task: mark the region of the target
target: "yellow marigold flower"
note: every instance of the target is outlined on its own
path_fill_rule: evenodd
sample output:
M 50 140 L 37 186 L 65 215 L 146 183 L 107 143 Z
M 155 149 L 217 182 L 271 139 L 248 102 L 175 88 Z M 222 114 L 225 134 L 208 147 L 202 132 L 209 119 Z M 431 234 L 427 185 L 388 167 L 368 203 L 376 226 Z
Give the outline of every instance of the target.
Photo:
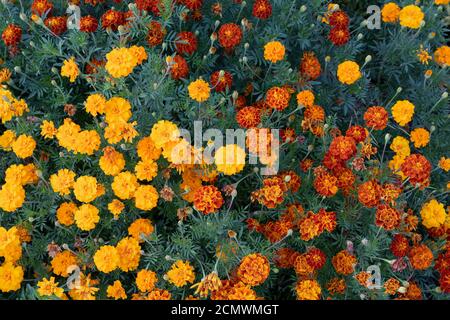
M 149 181 L 153 180 L 153 178 L 157 176 L 158 170 L 158 166 L 156 162 L 152 161 L 139 161 L 136 166 L 135 168 L 136 176 L 139 180 L 144 180 Z
M 218 171 L 226 175 L 233 175 L 238 173 L 242 171 L 245 165 L 246 152 L 242 148 L 235 144 L 232 144 L 220 147 L 216 152 L 214 158 L 216 167 Z
M 19 290 L 23 279 L 24 272 L 22 266 L 14 266 L 11 262 L 7 262 L 0 266 L 0 292 L 7 292 Z
M 51 296 L 62 297 L 64 292 L 64 289 L 59 287 L 59 283 L 55 281 L 55 277 L 50 277 L 50 279 L 44 278 L 40 281 L 37 284 L 38 289 L 37 290 L 40 296 Z
M 139 135 L 135 127 L 137 123 L 136 121 L 131 123 L 126 122 L 122 120 L 112 121 L 105 129 L 104 134 L 105 139 L 111 144 L 115 144 L 121 141 L 122 139 L 130 144 L 134 138 Z
M 393 2 L 389 2 L 383 6 L 381 13 L 383 22 L 390 23 L 394 23 L 398 21 L 400 12 L 401 10 L 399 6 L 395 3 Z
M 66 59 L 63 63 L 62 67 L 61 68 L 61 76 L 68 77 L 71 83 L 75 82 L 75 81 L 78 76 L 80 72 L 74 57 L 69 58 L 71 59 Z
M 3 68 L 1 69 L 0 70 L 0 84 L 4 82 L 6 82 L 10 79 L 11 75 L 11 71 L 7 68 Z
M 446 172 L 448 172 L 450 169 L 450 158 L 445 157 L 441 157 L 440 161 L 439 162 L 439 167 Z
M 44 120 L 40 128 L 41 128 L 41 136 L 42 136 L 46 139 L 53 139 L 57 133 L 57 130 L 54 125 L 53 121 Z
M 115 78 L 119 78 L 128 76 L 132 72 L 134 68 L 138 63 L 138 60 L 134 54 L 127 48 L 115 48 L 106 55 L 106 62 L 105 67 L 108 73 Z
M 394 120 L 401 126 L 406 126 L 412 119 L 414 114 L 415 106 L 410 101 L 406 100 L 400 100 L 402 101 L 397 101 L 391 109 Z
M 138 240 L 132 237 L 128 237 L 123 239 L 117 244 L 116 248 L 118 253 L 119 259 L 118 267 L 123 271 L 126 272 L 134 270 L 138 267 L 140 259 L 141 253 L 141 248 L 139 244 Z
M 129 49 L 129 50 L 134 57 L 136 58 L 137 62 L 138 65 L 142 64 L 142 62 L 148 59 L 148 56 L 146 52 L 144 47 L 140 46 L 131 46 Z
M 9 151 L 12 149 L 12 145 L 16 138 L 16 135 L 14 131 L 10 130 L 6 130 L 0 137 L 0 148 L 4 149 L 5 151 Z
M 393 151 L 398 155 L 404 158 L 405 158 L 410 155 L 410 149 L 408 140 L 405 138 L 400 136 L 396 136 L 392 141 L 390 148 Z
M 203 102 L 207 100 L 209 98 L 210 94 L 210 88 L 208 83 L 202 79 L 198 79 L 195 81 L 190 83 L 188 87 L 189 96 L 194 100 L 198 102 Z
M 76 204 L 72 202 L 63 202 L 59 207 L 56 212 L 56 216 L 59 223 L 63 225 L 68 226 L 72 225 L 74 222 L 74 215 L 76 211 L 78 208 Z
M 29 135 L 21 134 L 12 144 L 12 149 L 13 151 L 19 158 L 24 159 L 31 156 L 33 153 L 36 147 L 36 143 L 34 139 L 30 136 Z
M 430 138 L 430 132 L 423 128 L 416 128 L 411 132 L 410 136 L 411 142 L 413 142 L 415 147 L 418 148 L 424 147 L 429 144 Z
M 161 148 L 156 146 L 151 137 L 149 136 L 150 137 L 145 137 L 138 142 L 137 147 L 137 153 L 139 157 L 143 160 L 150 161 L 155 161 L 160 157 L 161 153 Z
M 432 58 L 428 52 L 428 50 L 426 49 L 424 49 L 423 45 L 420 45 L 420 47 L 418 51 L 417 52 L 417 56 L 419 60 L 422 64 L 424 64 L 428 65 L 428 61 L 432 59 Z
M 448 5 L 450 2 L 450 0 L 435 0 L 435 4 L 438 5 Z
M 128 234 L 133 237 L 139 240 L 139 242 L 143 242 L 142 237 L 146 237 L 153 233 L 154 229 L 153 225 L 149 219 L 140 218 L 140 219 L 135 220 L 128 228 Z
M 149 270 L 143 269 L 144 270 L 140 270 L 137 274 L 136 280 L 136 284 L 138 288 L 141 292 L 148 292 L 152 291 L 155 287 L 157 280 L 158 282 L 157 276 L 155 272 Z
M 424 18 L 424 14 L 420 8 L 418 6 L 414 5 L 409 5 L 401 9 L 399 16 L 400 22 L 402 26 L 414 29 L 416 29 L 420 27 L 422 22 Z
M 273 63 L 275 63 L 284 59 L 285 53 L 285 48 L 283 44 L 281 42 L 277 41 L 272 41 L 267 43 L 264 47 L 264 59 L 269 61 Z
M 106 122 L 111 123 L 121 120 L 127 122 L 130 118 L 132 114 L 131 111 L 131 105 L 129 101 L 123 98 L 119 97 L 113 97 L 107 101 L 105 105 L 104 114 L 105 112 L 105 118 Z
M 0 257 L 4 257 L 4 262 L 16 263 L 22 256 L 22 249 L 20 236 L 18 227 L 12 227 L 8 230 L 0 226 Z
M 70 270 L 69 266 L 70 267 L 78 266 L 76 265 L 78 264 L 76 255 L 70 251 L 66 250 L 65 251 L 59 252 L 55 255 L 51 262 L 51 266 L 54 274 L 59 275 L 63 277 L 68 277 L 68 273 Z
M 447 215 L 443 204 L 433 199 L 426 203 L 425 203 L 421 210 L 422 224 L 427 228 L 438 228 L 445 223 Z
M 25 192 L 24 188 L 20 185 L 13 184 L 7 183 L 1 187 L 0 192 L 0 208 L 5 211 L 12 212 L 16 210 L 22 206 L 25 200 Z
M 170 121 L 161 120 L 154 124 L 152 128 L 150 137 L 154 144 L 158 148 L 162 148 L 167 142 L 174 141 L 180 136 L 180 132 L 176 124 L 175 124 Z
M 434 56 L 436 63 L 437 63 L 442 66 L 450 66 L 450 47 L 445 45 L 440 47 L 434 52 Z
M 95 228 L 96 224 L 100 221 L 99 211 L 96 207 L 90 204 L 82 204 L 77 210 L 74 215 L 76 225 L 82 230 L 85 231 L 89 231 Z
M 25 166 L 21 164 L 17 165 L 10 165 L 5 172 L 5 182 L 9 184 L 15 184 L 24 185 L 31 184 L 37 182 L 39 178 L 38 178 L 35 165 L 32 163 Z
M 80 132 L 76 138 L 76 144 L 73 146 L 74 148 L 75 153 L 80 153 L 88 155 L 91 155 L 100 148 L 101 140 L 99 134 L 94 130 L 84 130 Z
M 115 176 L 113 182 L 111 186 L 114 193 L 117 197 L 123 200 L 130 199 L 132 198 L 134 194 L 136 189 L 139 185 L 136 176 L 130 172 L 125 171 Z
M 115 280 L 117 281 L 114 281 L 113 285 L 109 285 L 107 288 L 107 297 L 112 298 L 116 300 L 121 299 L 127 299 L 127 296 L 125 291 L 120 281 L 119 280 Z
M 122 171 L 125 166 L 125 159 L 122 153 L 118 152 L 112 146 L 108 146 L 103 149 L 103 153 L 102 157 L 100 157 L 99 161 L 99 165 L 101 169 L 106 175 L 110 175 L 114 176 L 118 174 Z
M 389 161 L 389 168 L 394 172 L 403 178 L 404 176 L 400 169 L 406 158 L 405 156 L 397 154 L 397 155 L 394 156 L 392 160 Z
M 107 99 L 101 94 L 91 94 L 86 100 L 84 104 L 86 112 L 90 114 L 95 117 L 99 114 L 103 114 L 105 112 Z
M 362 74 L 361 74 L 359 66 L 356 62 L 352 61 L 346 61 L 340 64 L 339 65 L 337 71 L 337 76 L 340 82 L 344 84 L 350 85 L 354 83 L 361 78 Z
M 320 300 L 321 296 L 321 288 L 319 284 L 316 280 L 311 280 L 307 279 L 305 280 L 301 280 L 297 282 L 296 287 L 296 291 L 298 300 Z
M 167 273 L 168 281 L 178 287 L 182 287 L 189 283 L 193 284 L 195 277 L 194 268 L 190 265 L 189 260 L 185 262 L 181 260 L 177 260 L 171 267 Z
M 87 176 L 80 176 L 76 181 L 74 184 L 74 194 L 77 200 L 81 201 L 82 202 L 88 203 L 92 201 L 97 197 L 97 193 L 98 187 L 97 180 L 95 177 Z
M 302 105 L 306 107 L 309 107 L 314 105 L 315 97 L 311 90 L 305 90 L 300 92 L 296 95 L 298 105 Z
M 118 266 L 119 258 L 118 253 L 115 247 L 108 245 L 104 245 L 99 248 L 95 253 L 93 257 L 94 262 L 98 270 L 104 273 L 109 273 L 115 270 Z
M 68 195 L 73 187 L 74 186 L 75 174 L 73 171 L 66 169 L 60 169 L 56 174 L 52 174 L 50 177 L 50 184 L 54 192 L 56 192 L 60 194 L 61 195 Z
M 140 185 L 136 190 L 134 194 L 136 208 L 143 210 L 149 211 L 156 207 L 159 196 L 158 192 L 157 191 L 153 186 L 149 185 Z
M 124 210 L 125 206 L 120 200 L 116 199 L 113 199 L 108 205 L 108 210 L 113 214 L 115 218 L 119 218 L 118 217 L 123 210 Z

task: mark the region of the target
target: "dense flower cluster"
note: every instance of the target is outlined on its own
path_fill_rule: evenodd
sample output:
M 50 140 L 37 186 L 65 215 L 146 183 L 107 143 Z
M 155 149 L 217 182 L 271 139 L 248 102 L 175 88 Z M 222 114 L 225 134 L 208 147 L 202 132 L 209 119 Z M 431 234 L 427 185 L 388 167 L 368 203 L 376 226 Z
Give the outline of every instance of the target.
M 339 299 L 450 299 L 450 238 L 448 115 L 450 48 L 445 43 L 445 16 L 449 0 L 407 1 L 383 1 L 379 28 L 371 28 L 364 1 L 345 1 L 345 5 L 321 1 L 103 0 L 69 1 L 81 9 L 81 20 L 74 23 L 63 0 L 1 1 L 0 47 L 0 299 L 66 299 L 81 300 L 108 299 L 158 300 L 181 299 L 248 300 L 281 298 L 302 300 Z M 379 286 L 371 286 L 373 266 L 380 267 Z

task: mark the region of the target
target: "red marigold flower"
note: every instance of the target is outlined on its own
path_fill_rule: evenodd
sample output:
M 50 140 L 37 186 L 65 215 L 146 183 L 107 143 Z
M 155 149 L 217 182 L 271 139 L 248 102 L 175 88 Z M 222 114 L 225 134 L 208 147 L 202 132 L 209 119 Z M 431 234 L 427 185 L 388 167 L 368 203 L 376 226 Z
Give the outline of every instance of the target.
M 388 114 L 384 107 L 378 106 L 374 106 L 368 108 L 364 115 L 364 119 L 367 127 L 372 128 L 376 130 L 382 130 L 386 128 L 388 120 Z
M 320 269 L 325 265 L 326 261 L 326 256 L 324 252 L 317 248 L 313 247 L 314 248 L 311 248 L 307 251 L 306 256 L 307 261 L 315 270 L 319 270 Z
M 422 245 L 417 245 L 411 248 L 408 255 L 410 262 L 414 269 L 419 270 L 424 270 L 428 268 L 431 264 L 433 260 L 433 254 L 429 247 L 424 244 L 420 244 Z
M 97 30 L 98 26 L 98 20 L 94 17 L 90 15 L 86 16 L 85 16 L 80 19 L 80 30 L 84 32 L 94 32 Z
M 315 80 L 320 76 L 321 72 L 321 66 L 319 61 L 316 56 L 313 52 L 305 52 L 302 57 L 300 67 L 300 71 L 304 78 L 308 80 Z
M 303 172 L 307 172 L 312 168 L 313 164 L 313 160 L 309 158 L 306 159 L 301 161 L 300 166 L 300 167 Z
M 337 182 L 338 188 L 346 192 L 347 192 L 352 189 L 355 182 L 356 178 L 351 169 L 344 167 L 338 167 L 334 172 L 334 173 L 338 180 Z
M 321 230 L 325 230 L 331 233 L 335 230 L 337 224 L 336 217 L 336 213 L 332 211 L 328 212 L 324 210 L 326 209 L 321 208 L 318 213 L 317 216 L 320 226 Z
M 166 34 L 166 31 L 159 22 L 153 20 L 153 21 L 150 22 L 147 35 L 147 42 L 148 42 L 150 46 L 154 47 L 160 45 L 163 41 L 164 38 Z
M 215 212 L 222 207 L 223 203 L 223 198 L 218 188 L 212 185 L 208 185 L 200 187 L 195 193 L 194 196 L 194 205 L 197 210 L 205 214 L 209 214 Z
M 105 29 L 110 28 L 115 31 L 119 26 L 124 24 L 125 20 L 124 13 L 113 9 L 111 9 L 107 11 L 101 16 L 101 20 L 102 28 Z
M 356 143 L 359 143 L 365 141 L 367 137 L 367 133 L 368 134 L 366 129 L 360 126 L 356 125 L 352 126 L 346 131 L 346 136 L 351 137 L 355 140 Z
M 369 208 L 375 207 L 379 204 L 381 196 L 381 188 L 380 184 L 376 181 L 375 180 L 372 180 L 365 182 L 359 186 L 358 191 L 358 200 L 365 206 Z
M 218 34 L 219 42 L 221 46 L 227 49 L 231 49 L 238 45 L 241 41 L 242 37 L 242 31 L 240 27 L 236 24 L 234 23 L 226 23 L 228 24 L 223 24 L 219 29 Z
M 267 91 L 266 98 L 266 102 L 270 107 L 279 111 L 281 111 L 288 107 L 291 95 L 287 89 L 283 87 L 272 87 Z
M 386 183 L 382 185 L 381 194 L 381 199 L 387 203 L 389 203 L 393 204 L 395 201 L 400 195 L 402 191 L 402 189 L 401 188 L 390 183 Z
M 391 207 L 388 205 L 382 204 L 377 207 L 376 214 L 376 225 L 381 227 L 387 230 L 392 230 L 398 227 L 400 223 L 401 218 L 400 213 L 396 209 Z
M 255 0 L 252 11 L 253 16 L 260 19 L 268 19 L 272 14 L 272 7 L 271 3 L 267 0 Z
M 53 16 L 55 17 L 50 17 L 46 19 L 45 19 L 44 23 L 55 35 L 59 35 L 67 31 L 67 17 L 65 16 Z
M 187 54 L 189 55 L 193 53 L 197 50 L 198 42 L 196 37 L 194 33 L 189 31 L 184 31 L 177 34 L 176 49 L 179 54 Z
M 341 46 L 345 44 L 349 41 L 350 35 L 348 28 L 333 27 L 330 31 L 328 39 L 336 46 Z
M 353 138 L 345 136 L 340 136 L 335 138 L 334 138 L 330 145 L 329 150 L 330 154 L 334 156 L 343 161 L 347 161 L 348 160 L 355 155 L 357 150 L 356 148 L 356 144 Z
M 248 229 L 250 230 L 254 230 L 255 231 L 260 232 L 260 225 L 259 221 L 253 218 L 248 218 L 246 221 Z
M 290 248 L 281 248 L 276 251 L 276 253 L 274 259 L 274 261 L 277 267 L 284 268 L 288 269 L 293 267 L 293 262 L 294 264 L 295 259 L 293 259 L 294 255 L 296 258 L 299 254 L 298 252 Z
M 281 178 L 285 183 L 288 188 L 292 193 L 296 193 L 300 187 L 301 183 L 301 179 L 294 171 L 290 170 L 289 171 L 285 171 L 280 173 Z
M 236 115 L 236 120 L 240 127 L 247 129 L 254 128 L 258 126 L 260 124 L 261 120 L 261 114 L 260 109 L 253 107 L 249 106 L 251 107 L 245 107 L 239 110 Z
M 330 197 L 334 196 L 337 192 L 338 191 L 337 182 L 337 178 L 333 175 L 327 172 L 324 172 L 324 173 L 317 175 L 314 181 L 314 187 L 317 192 L 321 195 L 325 197 Z
M 349 18 L 347 14 L 343 11 L 341 10 L 337 10 L 332 13 L 329 18 L 329 22 L 330 26 L 335 27 L 344 28 L 348 28 L 349 24 Z
M 240 281 L 248 285 L 252 286 L 256 286 L 262 284 L 267 278 L 270 272 L 270 265 L 268 260 L 265 256 L 258 253 L 254 253 L 248 255 L 243 258 L 237 270 L 237 275 Z
M 443 292 L 448 294 L 449 292 L 450 294 L 450 269 L 448 269 L 444 271 L 440 274 L 439 284 L 442 291 Z
M 45 13 L 48 16 L 53 8 L 53 3 L 47 0 L 34 0 L 31 6 L 31 12 L 40 16 L 43 16 Z
M 180 2 L 185 5 L 188 9 L 193 10 L 195 10 L 200 9 L 203 4 L 203 0 L 181 0 Z
M 294 143 L 296 140 L 297 136 L 295 130 L 296 129 L 290 128 L 280 129 L 280 136 L 283 143 Z
M 161 0 L 135 0 L 136 6 L 139 10 L 145 10 L 152 13 L 157 16 L 160 16 L 160 9 L 163 4 Z
M 18 25 L 12 24 L 8 24 L 8 25 L 4 30 L 2 34 L 2 39 L 6 46 L 15 46 L 20 42 L 22 35 L 22 30 Z
M 443 253 L 439 254 L 438 259 L 437 257 L 435 265 L 434 267 L 437 271 L 441 273 L 448 269 L 450 269 L 450 250 L 448 249 Z
M 183 57 L 179 55 L 175 55 L 170 63 L 170 73 L 172 78 L 176 80 L 187 77 L 189 73 L 189 67 L 186 61 Z
M 226 71 L 223 71 L 223 75 L 222 76 L 220 71 L 216 71 L 211 75 L 211 79 L 210 81 L 213 88 L 215 88 L 216 92 L 222 92 L 226 91 L 226 89 L 230 90 L 231 86 L 232 86 L 233 78 L 232 74 Z
M 407 157 L 401 166 L 401 171 L 409 178 L 409 182 L 414 185 L 418 184 L 423 185 L 428 185 L 432 167 L 429 161 L 423 156 L 419 154 L 412 154 Z
M 410 248 L 408 239 L 404 236 L 400 234 L 395 234 L 390 246 L 390 249 L 395 256 L 399 258 L 406 256 Z
M 298 225 L 300 236 L 303 241 L 308 241 L 320 235 L 323 231 L 319 222 L 316 216 L 313 212 L 308 212 L 308 216 L 300 220 Z

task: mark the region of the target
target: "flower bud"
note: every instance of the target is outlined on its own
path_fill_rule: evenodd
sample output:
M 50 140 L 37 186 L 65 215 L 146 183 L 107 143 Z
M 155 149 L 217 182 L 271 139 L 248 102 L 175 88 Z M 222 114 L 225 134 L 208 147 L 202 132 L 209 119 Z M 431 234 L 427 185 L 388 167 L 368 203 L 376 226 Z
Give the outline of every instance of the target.
M 19 15 L 20 19 L 23 21 L 27 21 L 27 15 L 26 17 L 25 13 L 21 12 Z
M 170 255 L 166 255 L 165 258 L 166 261 L 168 261 L 172 260 L 172 257 Z
M 237 100 L 237 99 L 239 95 L 240 94 L 236 91 L 233 91 L 232 96 L 233 99 L 236 100 Z
M 215 25 L 216 29 L 220 24 L 220 21 L 218 20 L 215 21 Z
M 306 5 L 302 5 L 300 8 L 300 12 L 302 13 L 306 11 L 307 9 Z
M 52 79 L 51 84 L 56 87 L 57 85 L 57 83 L 54 79 L 53 81 Z
M 359 33 L 357 36 L 357 40 L 359 41 L 363 39 L 363 37 L 364 37 L 362 33 Z
M 57 74 L 58 74 L 58 69 L 56 67 L 52 67 L 51 70 L 52 73 Z
M 330 56 L 326 56 L 325 58 L 325 62 L 328 63 L 331 61 L 331 57 Z
M 398 95 L 400 93 L 401 93 L 403 89 L 401 88 L 403 87 L 398 87 L 396 91 Z
M 436 128 L 433 124 L 430 128 L 430 133 L 433 133 L 436 129 Z
M 368 62 L 372 61 L 372 56 L 371 55 L 367 55 L 365 59 L 365 63 L 370 63 Z
M 388 132 L 385 136 L 385 142 L 386 144 L 390 141 L 391 137 L 391 136 Z
M 441 97 L 443 99 L 447 99 L 448 97 L 448 92 L 444 92 Z
M 64 250 L 68 250 L 69 248 L 67 244 L 65 242 L 62 246 L 62 247 Z
M 314 149 L 314 146 L 312 145 L 308 145 L 307 149 L 309 153 L 310 152 Z
M 20 73 L 21 71 L 21 67 L 20 66 L 16 66 L 15 65 L 14 70 L 16 73 Z
M 248 61 L 248 59 L 245 55 L 242 59 L 243 63 L 247 63 Z
M 249 49 L 249 45 L 250 47 L 249 43 L 245 43 L 244 46 L 244 47 L 246 50 Z

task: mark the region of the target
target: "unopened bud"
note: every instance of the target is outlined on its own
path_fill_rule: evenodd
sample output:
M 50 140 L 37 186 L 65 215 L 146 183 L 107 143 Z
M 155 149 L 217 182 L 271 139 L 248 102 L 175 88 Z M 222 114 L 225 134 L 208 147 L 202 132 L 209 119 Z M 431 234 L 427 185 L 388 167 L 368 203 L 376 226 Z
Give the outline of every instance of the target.
M 249 49 L 249 45 L 250 47 L 249 43 L 245 43 L 244 46 L 244 47 L 246 50 Z
M 236 91 L 233 91 L 232 96 L 233 99 L 236 100 L 237 100 L 237 99 L 239 95 L 240 94 Z
M 368 62 L 372 61 L 372 56 L 371 55 L 367 55 L 365 59 L 365 63 L 370 63 Z
M 361 33 L 360 32 L 357 36 L 357 40 L 359 41 L 363 39 L 364 35 Z
M 130 3 L 129 5 L 128 3 L 128 7 L 131 11 L 132 10 L 136 9 L 136 4 L 134 3 Z
M 287 236 L 291 236 L 293 234 L 293 230 L 291 229 L 290 228 L 287 232 Z
M 22 11 L 19 15 L 20 19 L 23 21 L 27 21 L 27 17 Z
M 361 244 L 365 246 L 367 246 L 368 242 L 368 239 L 365 238 L 361 240 Z
M 306 5 L 302 5 L 300 8 L 300 12 L 302 13 L 306 11 L 307 9 Z
M 57 86 L 57 82 L 54 80 L 52 80 L 51 83 L 53 86 Z
M 402 294 L 406 293 L 407 289 L 404 287 L 399 287 L 397 291 Z
M 307 149 L 309 153 L 310 152 L 314 149 L 314 146 L 312 145 L 308 145 Z
M 225 73 L 225 71 L 224 70 L 220 70 L 219 72 L 219 76 L 220 78 L 224 77 Z
M 443 99 L 449 98 L 448 97 L 448 92 L 444 92 L 441 97 Z
M 400 93 L 401 93 L 403 89 L 401 88 L 403 87 L 398 87 L 396 91 L 398 95 Z
M 58 74 L 58 69 L 56 67 L 52 67 L 51 70 L 52 73 L 57 74 Z
M 248 59 L 245 55 L 242 59 L 243 64 L 244 63 L 247 63 L 248 61 Z
M 14 70 L 16 73 L 20 73 L 21 71 L 21 67 L 20 66 L 16 66 L 15 65 Z
M 287 184 L 290 180 L 291 182 L 291 176 L 290 175 L 286 175 L 284 178 L 284 180 Z
M 436 129 L 436 128 L 433 124 L 430 128 L 430 133 L 433 133 Z
M 331 57 L 330 56 L 326 56 L 325 58 L 325 62 L 328 63 L 331 61 Z
M 62 247 L 64 250 L 68 250 L 69 248 L 67 244 L 63 244 Z
M 165 260 L 169 261 L 173 259 L 172 258 L 170 255 L 166 255 L 165 258 Z
M 388 143 L 390 141 L 391 137 L 391 136 L 388 132 L 385 136 L 385 143 Z
M 215 21 L 215 25 L 216 29 L 220 24 L 220 21 L 218 20 Z

